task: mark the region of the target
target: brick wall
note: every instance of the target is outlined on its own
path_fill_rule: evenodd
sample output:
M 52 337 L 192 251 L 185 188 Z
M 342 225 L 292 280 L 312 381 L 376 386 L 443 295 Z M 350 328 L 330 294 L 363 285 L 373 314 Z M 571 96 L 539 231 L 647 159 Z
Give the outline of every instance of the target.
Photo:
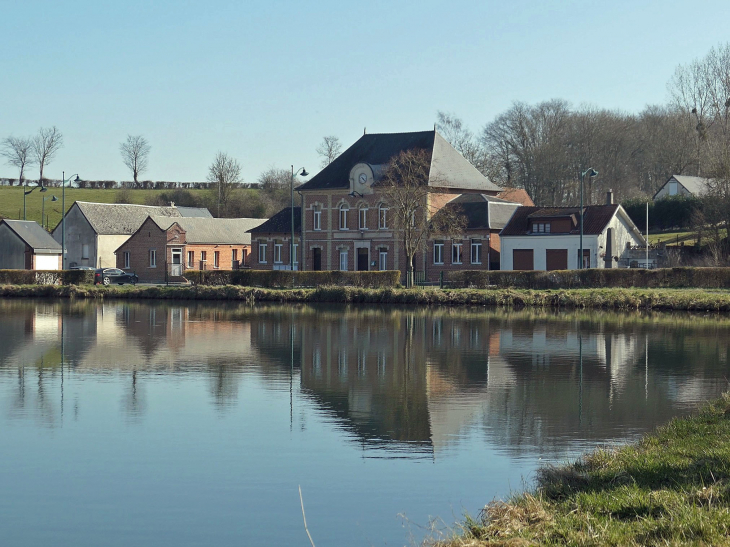
M 201 244 L 186 244 L 183 250 L 183 256 L 184 270 L 192 269 L 195 270 L 230 270 L 235 269 L 233 257 L 233 251 L 236 251 L 237 260 L 241 267 L 250 265 L 251 249 L 251 245 L 231 245 L 225 244 L 213 245 L 209 244 L 205 245 Z M 215 266 L 215 252 L 219 253 L 218 267 Z M 192 252 L 192 264 L 189 256 Z M 203 253 L 205 253 L 205 261 L 203 261 Z
M 116 267 L 128 271 L 132 271 L 138 275 L 141 282 L 161 282 L 165 280 L 165 263 L 167 251 L 168 234 L 157 226 L 149 217 L 142 225 L 116 252 Z M 156 267 L 150 266 L 150 250 L 156 250 Z M 125 252 L 129 252 L 130 258 L 129 268 L 125 268 L 124 256 Z

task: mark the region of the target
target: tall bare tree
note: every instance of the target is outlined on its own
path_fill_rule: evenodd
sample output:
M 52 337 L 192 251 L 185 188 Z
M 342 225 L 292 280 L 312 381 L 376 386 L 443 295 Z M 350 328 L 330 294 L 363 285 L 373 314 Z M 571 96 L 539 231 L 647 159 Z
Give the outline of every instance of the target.
M 44 167 L 52 161 L 58 151 L 63 145 L 63 137 L 60 131 L 54 126 L 50 128 L 41 128 L 38 133 L 33 139 L 32 152 L 35 162 L 39 167 L 39 179 L 38 183 L 42 185 L 43 177 Z
M 132 173 L 135 186 L 139 186 L 138 176 L 146 170 L 148 166 L 148 159 L 151 148 L 146 139 L 140 135 L 134 136 L 128 135 L 126 141 L 120 144 L 120 151 L 122 158 L 124 164 Z
M 323 159 L 321 165 L 323 168 L 329 165 L 341 152 L 342 146 L 338 137 L 334 136 L 325 136 L 316 151 Z
M 0 156 L 5 158 L 8 165 L 11 165 L 19 169 L 19 186 L 23 184 L 25 168 L 33 164 L 34 160 L 32 153 L 32 149 L 33 143 L 31 138 L 18 138 L 10 136 L 5 138 L 0 145 Z
M 227 211 L 227 206 L 235 189 L 240 186 L 242 181 L 241 174 L 241 168 L 238 162 L 223 152 L 218 152 L 209 169 L 207 180 L 215 185 L 213 189 L 217 194 L 217 217 L 225 216 Z
M 390 222 L 400 237 L 403 245 L 407 268 L 406 283 L 409 287 L 413 285 L 413 266 L 416 253 L 426 251 L 428 240 L 440 236 L 446 237 L 462 232 L 465 225 L 465 219 L 453 209 L 443 207 L 436 216 L 437 209 L 433 204 L 431 197 L 433 190 L 429 183 L 431 157 L 427 151 L 420 149 L 412 149 L 401 153 L 391 159 L 378 186 L 381 190 L 383 198 L 389 208 Z M 438 181 L 432 181 L 435 187 L 439 186 Z

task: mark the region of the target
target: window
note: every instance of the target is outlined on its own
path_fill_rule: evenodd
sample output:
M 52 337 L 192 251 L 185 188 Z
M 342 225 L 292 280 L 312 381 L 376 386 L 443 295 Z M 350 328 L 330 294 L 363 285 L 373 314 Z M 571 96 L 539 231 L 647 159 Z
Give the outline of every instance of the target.
M 452 264 L 462 264 L 462 243 L 452 243 Z
M 346 250 L 341 250 L 340 253 L 340 271 L 347 271 L 348 269 L 348 251 Z
M 187 254 L 187 267 L 190 268 L 194 268 L 194 251 L 188 251 Z
M 233 263 L 237 262 L 237 257 L 238 253 L 236 252 L 239 250 L 235 249 L 232 249 L 232 261 Z
M 294 264 L 298 264 L 298 244 L 295 243 L 293 246 L 293 262 Z
M 278 241 L 275 241 L 274 246 L 274 263 L 282 263 L 282 243 Z
M 340 206 L 339 223 L 339 230 L 348 230 L 348 220 L 347 216 L 349 208 L 348 204 L 343 204 Z
M 540 222 L 542 223 L 533 223 L 532 228 L 532 233 L 549 233 L 551 232 L 550 223 L 544 223 Z
M 321 211 L 320 206 L 315 206 L 315 208 L 313 212 L 313 229 L 318 231 L 321 230 Z
M 258 246 L 258 262 L 261 263 L 266 263 L 267 261 L 266 254 L 267 256 L 267 244 L 265 243 L 259 243 Z
M 545 233 L 550 233 L 551 231 L 551 227 L 550 223 L 546 223 L 545 226 Z
M 218 251 L 214 251 L 214 268 L 219 268 L 220 264 L 220 252 Z
M 443 252 L 444 244 L 442 240 L 438 240 L 434 242 L 434 259 L 433 257 L 434 264 L 443 264 Z
M 83 244 L 82 247 L 82 259 L 88 259 L 89 257 L 89 245 L 87 244 Z
M 130 267 L 130 253 L 129 251 L 125 251 L 124 254 L 124 267 L 125 269 L 129 269 Z
M 379 268 L 382 272 L 383 271 L 387 270 L 387 250 L 380 250 L 379 253 Z
M 473 239 L 471 241 L 471 264 L 481 264 L 482 246 L 481 240 Z
M 156 267 L 156 250 L 154 249 L 150 249 L 149 252 L 149 267 L 153 268 Z
M 368 208 L 366 207 L 361 207 L 359 210 L 359 229 L 362 230 L 366 230 L 367 228 L 367 214 Z
M 387 229 L 387 214 L 388 208 L 383 205 L 379 205 L 379 228 L 382 229 Z

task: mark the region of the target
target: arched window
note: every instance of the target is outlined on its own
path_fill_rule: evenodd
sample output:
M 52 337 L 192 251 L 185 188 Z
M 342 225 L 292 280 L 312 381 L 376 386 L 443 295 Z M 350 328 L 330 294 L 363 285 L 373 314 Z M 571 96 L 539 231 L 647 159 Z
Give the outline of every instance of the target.
M 339 227 L 340 230 L 348 230 L 348 216 L 349 206 L 346 202 L 340 205 L 339 213 L 340 211 L 339 218 L 340 216 Z
M 387 216 L 388 208 L 384 204 L 380 204 L 378 209 L 379 213 L 378 215 L 379 221 L 379 229 L 387 229 Z
M 359 211 L 358 220 L 359 218 L 358 225 L 360 230 L 367 230 L 367 214 L 368 208 L 365 204 L 359 207 Z

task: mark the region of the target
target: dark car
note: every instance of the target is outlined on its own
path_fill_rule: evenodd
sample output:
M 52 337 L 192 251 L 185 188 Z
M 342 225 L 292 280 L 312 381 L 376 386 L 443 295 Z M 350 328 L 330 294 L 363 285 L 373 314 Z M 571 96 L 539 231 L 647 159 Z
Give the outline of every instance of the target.
M 133 272 L 128 272 L 115 268 L 106 268 L 104 269 L 98 269 L 95 271 L 94 284 L 98 284 L 101 283 L 105 285 L 109 285 L 115 283 L 122 285 L 126 283 L 135 284 L 139 281 L 138 276 Z

